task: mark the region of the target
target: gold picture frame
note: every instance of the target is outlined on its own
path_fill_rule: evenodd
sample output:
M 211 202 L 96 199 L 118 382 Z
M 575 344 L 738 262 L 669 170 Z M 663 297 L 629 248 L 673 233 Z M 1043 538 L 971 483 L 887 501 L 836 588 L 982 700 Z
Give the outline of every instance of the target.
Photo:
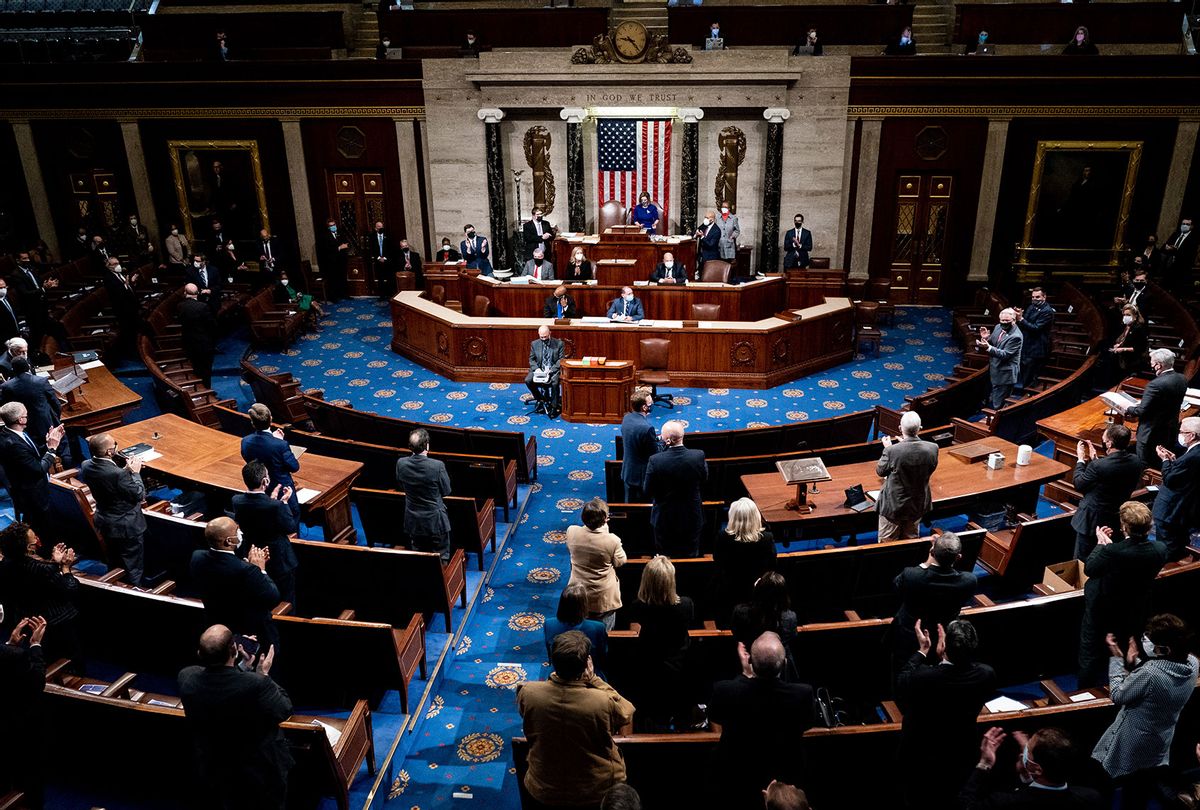
M 256 140 L 169 140 L 168 145 L 182 228 L 190 242 L 195 242 L 198 223 L 218 218 L 232 238 L 247 239 L 256 237 L 260 228 L 270 229 L 269 218 L 258 145 Z M 208 230 L 203 230 L 201 238 L 208 239 Z M 223 173 L 223 179 L 218 182 L 217 172 Z M 227 162 L 232 170 L 225 172 Z
M 1145 141 L 1050 141 L 1038 141 L 1033 167 L 1018 263 L 1072 263 L 1118 265 L 1126 249 L 1126 231 Z

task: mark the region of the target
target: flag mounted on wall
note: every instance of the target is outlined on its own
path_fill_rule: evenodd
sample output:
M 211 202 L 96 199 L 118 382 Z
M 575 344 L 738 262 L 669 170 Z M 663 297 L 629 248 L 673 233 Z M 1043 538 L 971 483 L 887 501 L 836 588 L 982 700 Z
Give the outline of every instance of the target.
M 600 119 L 598 123 L 598 208 L 611 200 L 617 200 L 629 211 L 636 205 L 641 192 L 645 190 L 659 207 L 660 224 L 659 233 L 666 233 L 669 208 L 671 159 L 670 152 L 672 120 Z

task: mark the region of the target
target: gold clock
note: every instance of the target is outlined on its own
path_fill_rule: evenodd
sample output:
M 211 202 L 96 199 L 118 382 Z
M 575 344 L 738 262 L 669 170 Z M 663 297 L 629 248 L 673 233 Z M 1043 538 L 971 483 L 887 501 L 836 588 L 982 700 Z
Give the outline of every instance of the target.
M 640 60 L 645 53 L 648 43 L 648 31 L 642 23 L 634 20 L 620 22 L 612 31 L 611 39 L 618 60 L 631 62 Z

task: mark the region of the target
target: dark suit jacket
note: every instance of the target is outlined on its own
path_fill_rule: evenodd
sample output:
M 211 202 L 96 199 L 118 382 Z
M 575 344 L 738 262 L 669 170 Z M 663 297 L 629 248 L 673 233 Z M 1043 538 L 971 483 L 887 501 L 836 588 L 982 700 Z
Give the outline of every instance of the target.
M 1023 313 L 1018 325 L 1024 339 L 1022 347 L 1022 358 L 1043 358 L 1049 355 L 1052 347 L 1052 331 L 1056 312 L 1048 302 L 1039 306 L 1029 306 Z
M 46 448 L 46 433 L 61 421 L 61 404 L 48 380 L 27 372 L 15 376 L 0 386 L 0 403 L 19 402 L 25 405 L 28 412 L 27 433 L 34 441 L 40 451 Z
M 620 429 L 623 448 L 622 471 L 622 482 L 639 487 L 644 484 L 646 467 L 649 460 L 659 449 L 659 443 L 655 429 L 644 415 L 639 413 L 627 412 L 623 417 Z
M 916 55 L 916 47 L 915 40 L 911 40 L 906 44 L 902 45 L 898 37 L 886 46 L 885 55 Z
M 318 261 L 321 271 L 328 277 L 345 276 L 345 267 L 348 256 L 348 251 L 342 251 L 337 248 L 342 244 L 349 244 L 351 238 L 339 228 L 338 234 L 335 236 L 323 225 L 318 232 L 317 243 Z
M 703 451 L 676 445 L 653 455 L 647 463 L 643 488 L 652 502 L 651 521 L 654 531 L 657 550 L 670 556 L 696 557 L 703 524 L 701 505 L 701 486 L 708 478 L 708 468 Z
M 573 297 L 569 293 L 564 296 L 564 309 L 562 317 L 567 318 L 574 318 L 579 317 L 577 306 Z M 546 299 L 543 310 L 543 317 L 554 318 L 558 318 L 558 301 L 553 295 Z
M 205 270 L 207 277 L 207 283 L 202 283 L 199 271 L 190 263 L 185 266 L 185 274 L 187 281 L 196 285 L 198 289 L 202 290 L 206 289 L 210 290 L 210 294 L 206 297 L 201 292 L 200 300 L 204 301 L 214 312 L 219 309 L 224 285 L 224 270 L 214 261 L 206 263 Z
M 1115 633 L 1118 639 L 1125 639 L 1140 632 L 1148 615 L 1150 594 L 1155 578 L 1167 559 L 1167 548 L 1163 543 L 1144 539 L 1137 540 L 1129 539 L 1095 547 L 1086 560 L 1084 571 L 1088 578 L 1084 588 L 1085 601 L 1083 625 L 1085 631 L 1091 629 L 1091 636 L 1100 639 L 1108 632 Z
M 1156 524 L 1173 524 L 1186 529 L 1200 528 L 1200 447 L 1193 445 L 1188 451 L 1178 455 L 1175 461 L 1164 461 L 1162 467 L 1162 481 L 1153 506 L 1153 516 Z
M 717 224 L 713 223 L 707 227 L 699 241 L 699 256 L 698 260 L 701 266 L 705 261 L 712 260 L 718 260 L 722 258 L 720 252 L 721 230 Z
M 179 691 L 193 740 L 202 781 L 217 795 L 216 801 L 225 807 L 283 808 L 288 775 L 294 761 L 279 724 L 292 715 L 292 703 L 286 692 L 269 677 L 224 666 L 190 666 L 179 672 Z
M 422 260 L 422 256 L 410 247 L 408 253 L 409 271 L 414 273 L 415 279 L 415 288 L 422 289 L 424 285 L 424 280 Z M 392 272 L 398 272 L 405 271 L 405 254 L 403 250 L 397 249 L 394 259 L 390 263 Z
M 9 491 L 19 509 L 26 503 L 41 509 L 49 509 L 49 487 L 47 475 L 53 464 L 56 455 L 51 451 L 43 449 L 36 451 L 15 432 L 6 427 L 0 427 L 0 463 L 9 482 Z
M 628 304 L 620 297 L 618 297 L 611 302 L 606 315 L 611 318 L 615 315 L 621 316 L 623 312 L 635 321 L 639 321 L 644 319 L 644 312 L 642 303 L 640 299 L 635 296 Z
M 1163 254 L 1170 259 L 1165 269 L 1173 275 L 1186 277 L 1192 270 L 1200 241 L 1200 235 L 1193 226 L 1179 248 Z M 1177 229 L 1162 245 L 1174 245 L 1180 234 Z
M 19 319 L 19 306 L 16 302 L 5 299 L 0 305 L 0 342 L 6 342 L 10 339 L 20 334 Z
M 121 278 L 106 268 L 103 272 L 102 278 L 104 287 L 108 294 L 109 300 L 115 315 L 119 321 L 127 322 L 135 320 L 139 317 L 140 305 L 137 293 L 132 289 L 132 285 L 127 286 Z
M 540 338 L 531 342 L 529 358 L 529 370 L 532 372 L 543 367 L 549 368 L 551 372 L 551 385 L 557 384 L 564 352 L 564 345 L 562 340 L 551 337 L 548 344 L 544 347 Z
M 1139 422 L 1136 435 L 1138 455 L 1150 466 L 1159 467 L 1159 460 L 1154 450 L 1160 444 L 1168 448 L 1175 448 L 1178 430 L 1180 409 L 1187 387 L 1187 379 L 1177 371 L 1166 371 L 1147 383 L 1139 403 L 1126 409 L 1126 415 L 1138 417 Z
M 295 483 L 291 474 L 299 470 L 299 463 L 287 442 L 274 436 L 266 431 L 259 431 L 242 438 L 241 453 L 244 462 L 258 461 L 266 465 L 270 479 L 268 490 L 273 489 L 277 484 L 292 488 L 295 497 Z
M 493 276 L 493 270 L 490 260 L 490 243 L 486 238 L 477 233 L 473 240 L 464 239 L 460 241 L 459 251 L 462 259 L 466 259 L 466 266 L 470 268 L 479 268 L 481 275 Z
M 398 248 L 391 236 L 386 233 L 383 236 L 382 250 L 379 243 L 379 235 L 373 231 L 367 235 L 367 254 L 373 261 L 382 258 L 386 259 L 385 265 L 391 265 Z
M 447 511 L 443 498 L 451 493 L 451 484 L 444 462 L 424 455 L 414 454 L 398 459 L 396 466 L 397 487 L 406 494 L 406 507 L 403 524 L 405 533 L 410 537 L 443 537 L 450 532 L 450 524 Z
M 128 467 L 120 468 L 110 460 L 90 458 L 82 462 L 78 476 L 89 488 L 96 502 L 95 521 L 96 527 L 105 538 L 134 538 L 142 536 L 146 530 L 146 523 L 141 508 L 145 493 L 145 487 L 140 475 L 133 473 Z
M 275 580 L 299 567 L 289 536 L 297 530 L 297 521 L 287 503 L 271 497 L 266 493 L 242 493 L 232 496 L 234 519 L 243 533 L 244 541 L 238 550 L 238 556 L 244 558 L 249 552 L 250 546 L 265 547 L 269 550 L 267 573 Z
M 268 268 L 263 261 L 263 269 L 268 271 L 273 275 L 277 276 L 281 268 L 288 266 L 279 240 L 272 235 L 267 241 L 260 238 L 255 240 L 255 245 L 257 254 L 260 258 L 268 256 L 267 244 L 269 243 L 270 247 L 270 258 L 274 259 L 274 263 L 273 267 Z
M 787 230 L 784 237 L 784 246 L 785 252 L 784 269 L 798 267 L 803 268 L 808 266 L 810 262 L 810 253 L 812 249 L 812 238 L 810 230 L 802 227 L 800 231 L 798 249 L 796 244 L 797 238 L 797 228 Z
M 676 284 L 686 284 L 687 280 L 687 274 L 686 270 L 682 264 L 678 262 L 674 263 L 673 267 L 668 270 L 664 264 L 660 262 L 651 276 L 649 280 L 658 283 L 669 276 L 674 278 Z
M 939 453 L 936 443 L 917 439 L 902 439 L 885 448 L 877 464 L 877 474 L 884 478 L 877 507 L 878 513 L 895 522 L 912 521 L 918 520 L 928 512 L 932 504 L 929 480 L 938 465 Z
M 1118 509 L 1139 485 L 1145 466 L 1132 450 L 1112 452 L 1091 462 L 1077 462 L 1073 479 L 1074 487 L 1081 492 L 1084 496 L 1071 520 L 1072 527 L 1080 534 L 1088 536 L 1091 543 L 1096 528 L 1101 525 L 1119 529 Z
M 524 245 L 527 252 L 526 255 L 531 255 L 533 250 L 536 246 L 541 245 L 549 252 L 549 242 L 538 235 L 536 229 L 533 219 L 524 222 L 522 229 L 524 240 Z M 541 223 L 543 234 L 553 234 L 553 227 L 543 218 Z
M 594 266 L 590 261 L 584 260 L 577 268 L 573 261 L 568 262 L 556 270 L 557 278 L 567 281 L 584 281 L 591 280 L 594 276 L 595 271 Z
M 452 248 L 440 248 L 435 254 L 434 261 L 443 263 L 449 261 L 459 261 L 461 258 L 461 254 L 456 250 Z
M 208 549 L 193 551 L 189 567 L 191 579 L 204 604 L 208 624 L 225 624 L 236 634 L 255 635 L 263 646 L 278 643 L 278 637 L 271 618 L 271 610 L 280 602 L 280 593 L 271 578 L 249 562 L 239 559 L 232 553 Z
M 178 306 L 178 319 L 181 326 L 181 344 L 185 354 L 191 355 L 215 353 L 217 344 L 217 326 L 212 308 L 197 299 L 185 298 Z
M 45 290 L 36 271 L 30 266 L 33 275 L 33 279 L 23 270 L 19 267 L 14 270 L 8 280 L 10 290 L 9 295 L 15 297 L 14 305 L 18 307 L 25 319 L 44 319 L 47 315 L 47 306 Z
M 992 785 L 991 772 L 975 768 L 958 796 L 962 810 L 1107 810 L 1112 806 L 1112 801 L 1105 801 L 1095 789 L 1081 786 L 1070 786 L 1065 790 L 1051 790 L 1020 784 L 1010 784 L 1007 788 Z
M 894 585 L 902 602 L 893 623 L 894 631 L 900 634 L 896 640 L 898 644 L 911 642 L 914 652 L 916 648 L 915 621 L 921 620 L 922 628 L 934 633 L 938 624 L 945 626 L 958 617 L 960 610 L 978 590 L 978 579 L 973 573 L 961 572 L 953 568 L 932 565 L 927 567 L 914 566 L 903 569 L 894 580 Z
M 25 723 L 37 721 L 37 708 L 42 698 L 45 684 L 45 661 L 41 645 L 27 647 L 0 643 L 0 711 L 4 711 L 5 723 L 14 723 L 13 728 L 31 728 Z

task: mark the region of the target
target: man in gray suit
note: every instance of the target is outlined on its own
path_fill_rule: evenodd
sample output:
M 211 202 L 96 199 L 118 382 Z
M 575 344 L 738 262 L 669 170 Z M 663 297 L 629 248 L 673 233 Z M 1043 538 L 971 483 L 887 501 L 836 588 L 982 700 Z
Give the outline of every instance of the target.
M 1149 352 L 1151 368 L 1157 376 L 1146 384 L 1140 403 L 1125 409 L 1125 415 L 1139 418 L 1137 433 L 1137 454 L 1149 466 L 1155 469 L 1162 469 L 1162 460 L 1155 449 L 1160 445 L 1173 450 L 1177 445 L 1176 437 L 1179 425 L 1180 410 L 1187 387 L 1187 381 L 1184 375 L 1174 371 L 1175 353 L 1166 349 L 1156 349 Z
M 552 417 L 557 416 L 560 411 L 559 403 L 560 387 L 560 368 L 564 352 L 563 341 L 551 337 L 549 326 L 539 327 L 537 340 L 532 341 L 529 356 L 529 372 L 524 381 L 538 404 L 536 410 Z
M 445 465 L 441 460 L 428 458 L 429 434 L 424 428 L 410 432 L 409 442 L 410 456 L 399 459 L 396 466 L 397 485 L 406 494 L 406 505 L 403 528 L 414 548 L 421 551 L 431 551 L 439 553 L 444 561 L 449 559 L 450 522 L 443 498 L 451 493 L 451 486 Z
M 921 422 L 917 412 L 905 411 L 900 420 L 901 436 L 899 442 L 885 435 L 882 440 L 884 449 L 876 468 L 877 474 L 884 480 L 876 507 L 878 515 L 878 538 L 881 542 L 919 537 L 918 522 L 931 509 L 932 499 L 929 483 L 930 477 L 938 465 L 939 451 L 937 444 L 919 438 Z
M 999 313 L 999 325 L 994 331 L 982 326 L 975 346 L 989 355 L 991 390 L 988 405 L 994 409 L 1001 409 L 1018 380 L 1020 367 L 1023 338 L 1021 331 L 1015 325 L 1016 314 L 1014 309 L 1006 308 Z
M 553 264 L 544 258 L 545 252 L 543 246 L 539 245 L 533 249 L 532 258 L 526 261 L 523 267 L 515 276 L 528 276 L 535 280 L 551 280 L 555 279 Z
M 117 443 L 110 434 L 98 434 L 87 439 L 91 457 L 80 466 L 79 479 L 89 487 L 96 504 L 94 523 L 108 547 L 111 567 L 122 567 L 126 571 L 125 581 L 136 588 L 142 586 L 144 571 L 144 543 L 147 526 L 141 508 L 145 495 L 145 486 L 139 474 L 143 463 L 137 458 L 126 459 L 118 453 Z

